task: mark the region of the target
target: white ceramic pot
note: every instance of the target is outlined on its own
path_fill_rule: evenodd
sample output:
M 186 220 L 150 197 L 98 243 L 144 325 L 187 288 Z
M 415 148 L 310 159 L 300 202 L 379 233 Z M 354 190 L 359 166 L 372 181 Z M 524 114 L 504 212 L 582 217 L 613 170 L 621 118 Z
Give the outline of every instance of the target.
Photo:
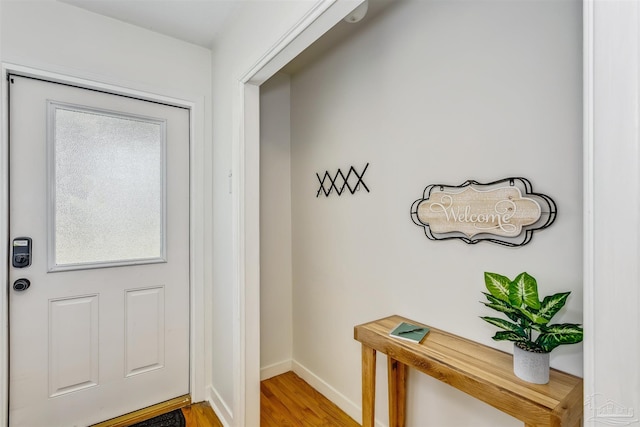
M 514 364 L 514 372 L 516 376 L 528 382 L 536 384 L 546 384 L 549 380 L 549 367 L 550 353 L 537 353 L 524 350 L 514 344 L 513 362 Z

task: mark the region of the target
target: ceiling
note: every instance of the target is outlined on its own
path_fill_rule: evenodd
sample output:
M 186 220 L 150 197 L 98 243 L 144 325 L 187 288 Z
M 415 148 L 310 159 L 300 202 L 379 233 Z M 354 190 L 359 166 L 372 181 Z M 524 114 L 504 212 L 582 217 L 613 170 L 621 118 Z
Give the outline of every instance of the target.
M 230 20 L 235 10 L 244 2 L 256 0 L 57 0 L 83 9 L 191 43 L 212 49 L 216 39 Z M 339 23 L 281 70 L 289 74 L 294 74 L 311 63 L 330 49 L 336 46 L 365 27 L 374 20 L 385 10 L 399 2 L 392 0 L 368 0 L 368 11 L 360 24 L 354 24 L 343 21 Z
M 215 39 L 241 0 L 57 0 L 98 14 L 103 15 L 204 47 L 211 48 Z

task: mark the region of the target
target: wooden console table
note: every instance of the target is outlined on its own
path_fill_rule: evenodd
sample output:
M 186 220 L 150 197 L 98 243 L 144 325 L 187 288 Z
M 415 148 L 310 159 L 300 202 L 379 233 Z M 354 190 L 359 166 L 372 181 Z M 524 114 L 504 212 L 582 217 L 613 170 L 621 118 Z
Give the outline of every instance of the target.
M 414 368 L 456 388 L 524 422 L 525 427 L 580 427 L 583 414 L 583 382 L 581 378 L 552 369 L 549 383 L 544 385 L 531 384 L 520 379 L 513 374 L 511 355 L 475 342 L 432 328 L 421 344 L 389 337 L 389 332 L 402 321 L 422 326 L 423 324 L 398 316 L 391 316 L 354 327 L 354 338 L 362 343 L 362 371 L 363 427 L 374 427 L 376 350 L 386 354 L 388 358 L 389 408 L 390 427 L 405 427 L 405 420 L 407 367 Z

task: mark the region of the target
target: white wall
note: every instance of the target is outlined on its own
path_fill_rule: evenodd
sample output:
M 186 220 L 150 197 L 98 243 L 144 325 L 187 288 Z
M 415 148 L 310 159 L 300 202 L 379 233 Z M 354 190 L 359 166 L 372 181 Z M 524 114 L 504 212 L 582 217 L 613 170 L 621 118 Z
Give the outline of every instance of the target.
M 260 276 L 260 339 L 262 343 L 260 360 L 261 368 L 261 380 L 291 370 L 292 350 L 292 247 L 290 137 L 290 79 L 287 74 L 278 73 L 260 87 L 260 192 L 262 196 L 260 202 L 260 251 L 261 255 Z
M 491 341 L 495 329 L 477 318 L 488 313 L 480 302 L 484 270 L 514 276 L 524 270 L 537 277 L 542 295 L 571 289 L 570 301 L 555 321 L 582 322 L 582 110 L 581 5 L 577 1 L 549 2 L 482 2 L 408 1 L 395 4 L 383 14 L 361 25 L 356 34 L 291 78 L 291 112 L 293 244 L 293 355 L 297 367 L 342 405 L 354 418 L 359 419 L 360 391 L 360 347 L 353 339 L 353 325 L 396 313 L 510 352 L 510 344 Z M 534 190 L 550 195 L 558 204 L 559 215 L 552 228 L 536 233 L 530 245 L 515 249 L 489 244 L 467 245 L 459 241 L 431 242 L 409 218 L 410 204 L 420 197 L 425 186 L 434 183 L 459 184 L 470 178 L 485 182 L 510 176 L 525 176 L 533 182 Z M 440 426 L 517 426 L 519 422 L 421 374 L 411 376 L 408 425 L 427 423 Z M 360 170 L 368 161 L 370 165 L 364 179 L 372 193 L 315 198 L 318 184 L 315 174 L 353 166 Z M 552 352 L 552 366 L 581 376 L 582 372 L 582 344 L 562 347 Z M 378 375 L 377 415 L 384 421 L 387 413 L 384 375 Z M 386 371 L 381 356 L 379 372 Z
M 210 96 L 211 54 L 209 50 L 86 11 L 66 4 L 53 1 L 10 1 L 2 1 L 2 61 L 94 79 L 100 82 L 116 83 L 139 90 L 161 91 L 164 96 L 182 96 L 186 93 L 197 97 Z

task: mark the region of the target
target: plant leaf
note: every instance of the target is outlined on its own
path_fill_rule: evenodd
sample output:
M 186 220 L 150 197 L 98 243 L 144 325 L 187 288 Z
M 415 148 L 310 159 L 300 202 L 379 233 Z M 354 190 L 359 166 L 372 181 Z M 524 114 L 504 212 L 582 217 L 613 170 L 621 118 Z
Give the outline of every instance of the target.
M 496 298 L 502 301 L 509 302 L 509 294 L 510 280 L 506 277 L 496 273 L 486 272 L 484 273 L 485 283 L 486 287 L 490 294 Z
M 520 308 L 520 312 L 534 324 L 541 325 L 546 325 L 548 322 L 550 320 L 538 314 L 538 310 L 532 308 L 526 307 L 524 308 Z M 533 329 L 540 330 L 537 327 Z
M 508 303 L 500 300 L 487 293 L 483 293 L 486 297 L 489 302 L 481 302 L 486 306 L 495 310 L 503 313 L 510 319 L 515 322 L 520 323 L 522 316 L 520 311 L 514 308 Z
M 493 340 L 500 341 L 504 340 L 508 341 L 517 342 L 528 342 L 527 338 L 510 331 L 498 331 L 492 338 Z
M 572 344 L 581 342 L 583 338 L 583 330 L 580 325 L 564 323 L 566 324 L 562 324 L 550 325 L 542 329 L 542 333 L 536 338 L 536 343 L 543 349 L 548 352 L 552 351 L 556 347 L 563 344 Z
M 509 300 L 511 304 L 517 307 L 521 307 L 525 305 L 536 309 L 540 309 L 540 303 L 538 295 L 537 283 L 536 279 L 524 271 L 518 275 L 510 284 L 509 291 Z
M 549 321 L 565 304 L 570 292 L 564 292 L 545 297 L 537 314 Z
M 488 317 L 480 317 L 484 320 L 493 325 L 503 329 L 506 331 L 512 332 L 528 340 L 528 335 L 524 329 L 518 325 L 500 318 Z

